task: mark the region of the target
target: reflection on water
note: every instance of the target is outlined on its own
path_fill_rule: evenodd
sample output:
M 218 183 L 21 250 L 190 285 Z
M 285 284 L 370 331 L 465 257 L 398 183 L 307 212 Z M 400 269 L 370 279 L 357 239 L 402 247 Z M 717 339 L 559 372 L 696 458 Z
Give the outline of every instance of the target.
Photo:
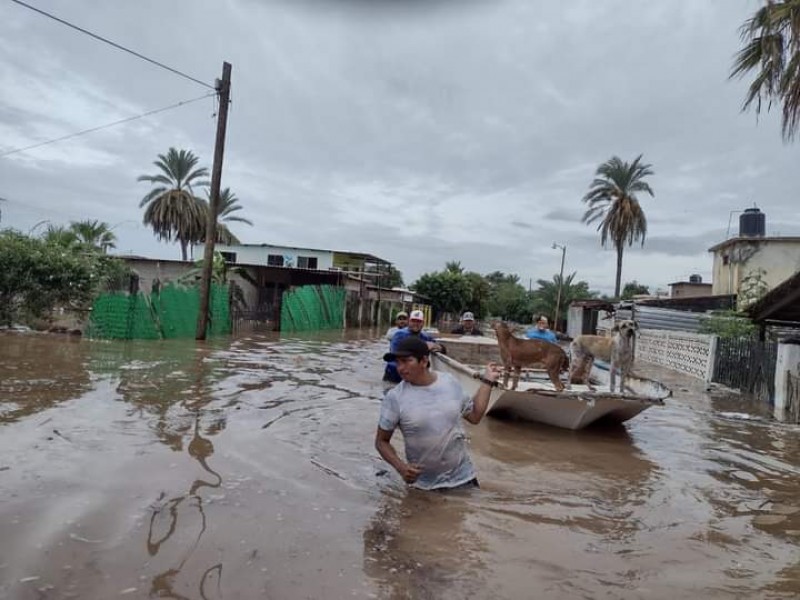
M 374 332 L 281 338 L 273 334 L 233 340 L 140 342 L 94 342 L 47 335 L 3 335 L 0 347 L 0 598 L 96 597 L 241 598 L 595 598 L 791 598 L 800 593 L 800 439 L 798 429 L 767 421 L 730 418 L 753 408 L 726 395 L 707 395 L 701 386 L 664 371 L 653 371 L 677 392 L 663 409 L 651 409 L 623 427 L 575 432 L 491 418 L 467 430 L 482 489 L 453 494 L 409 491 L 375 454 L 372 444 L 383 387 L 380 381 L 385 343 Z

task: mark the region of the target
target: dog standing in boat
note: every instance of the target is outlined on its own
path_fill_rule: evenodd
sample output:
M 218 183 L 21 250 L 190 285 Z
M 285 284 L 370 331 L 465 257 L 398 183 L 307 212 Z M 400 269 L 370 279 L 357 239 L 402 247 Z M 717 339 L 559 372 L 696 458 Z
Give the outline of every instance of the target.
M 623 320 L 616 323 L 612 329 L 610 336 L 582 335 L 576 337 L 570 345 L 571 361 L 569 382 L 574 383 L 580 383 L 587 382 L 592 365 L 595 359 L 604 360 L 610 362 L 610 390 L 615 391 L 618 371 L 620 378 L 620 393 L 625 390 L 625 382 L 632 368 L 635 356 L 635 336 L 638 330 L 638 323 L 632 320 Z
M 568 367 L 568 357 L 562 348 L 555 344 L 543 340 L 533 339 L 522 339 L 514 336 L 506 323 L 499 321 L 491 325 L 496 332 L 502 361 L 505 367 L 503 387 L 507 386 L 510 370 L 514 368 L 514 373 L 511 390 L 517 388 L 522 367 L 528 367 L 537 364 L 543 364 L 550 379 L 557 391 L 563 391 L 564 385 L 560 379 L 560 372 Z

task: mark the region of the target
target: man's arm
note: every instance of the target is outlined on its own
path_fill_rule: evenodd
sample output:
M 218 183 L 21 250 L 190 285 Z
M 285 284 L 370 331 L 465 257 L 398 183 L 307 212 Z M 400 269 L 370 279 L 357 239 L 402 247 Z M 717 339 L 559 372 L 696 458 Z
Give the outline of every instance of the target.
M 463 417 L 471 423 L 477 425 L 482 419 L 487 409 L 493 384 L 498 378 L 500 374 L 500 368 L 494 361 L 487 364 L 480 387 L 473 397 L 473 406 L 472 411 Z
M 375 442 L 375 446 L 380 456 L 396 470 L 407 483 L 413 483 L 421 473 L 421 469 L 419 467 L 405 463 L 399 456 L 390 442 L 393 432 L 382 429 L 378 427 L 376 433 Z

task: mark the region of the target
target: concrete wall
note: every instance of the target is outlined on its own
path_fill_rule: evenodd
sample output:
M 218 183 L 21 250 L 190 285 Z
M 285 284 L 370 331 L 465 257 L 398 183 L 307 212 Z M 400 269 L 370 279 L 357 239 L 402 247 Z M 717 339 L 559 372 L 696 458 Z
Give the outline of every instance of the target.
M 800 401 L 797 397 L 791 398 L 793 392 L 796 396 L 799 393 L 797 389 L 791 390 L 792 385 L 797 385 L 797 379 L 800 375 L 800 345 L 781 343 L 778 347 L 778 352 L 776 364 L 774 408 L 774 417 L 779 421 L 789 420 L 789 403 L 792 398 L 796 402 Z M 794 379 L 794 384 L 790 383 L 790 379 Z
M 263 246 L 226 245 L 216 244 L 215 250 L 221 252 L 236 253 L 236 264 L 268 265 L 268 255 L 279 255 L 291 260 L 292 268 L 298 268 L 298 257 L 311 257 L 317 259 L 317 270 L 330 270 L 333 266 L 333 253 L 329 251 L 267 245 Z M 203 244 L 194 246 L 194 256 L 203 257 Z M 287 264 L 283 266 L 291 266 Z
M 680 282 L 682 283 L 670 284 L 670 298 L 689 297 L 696 297 L 712 295 L 712 291 L 713 285 L 708 283 L 700 283 Z
M 716 336 L 676 331 L 647 329 L 641 330 L 636 342 L 636 361 L 644 361 L 663 366 L 689 375 L 705 381 L 710 381 L 712 376 L 716 346 Z
M 800 240 L 791 239 L 746 238 L 733 241 L 714 251 L 712 295 L 738 294 L 742 279 L 761 268 L 765 272 L 764 279 L 770 290 L 800 270 Z M 729 264 L 724 264 L 726 255 Z

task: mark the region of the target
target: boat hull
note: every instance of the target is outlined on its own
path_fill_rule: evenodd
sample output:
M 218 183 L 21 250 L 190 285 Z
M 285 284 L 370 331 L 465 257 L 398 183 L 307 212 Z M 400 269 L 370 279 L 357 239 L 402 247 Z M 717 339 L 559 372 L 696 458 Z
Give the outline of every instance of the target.
M 578 430 L 598 421 L 622 423 L 653 406 L 663 405 L 663 398 L 671 394 L 666 387 L 656 382 L 658 394 L 652 396 L 633 394 L 612 393 L 606 388 L 573 384 L 570 389 L 557 392 L 549 381 L 536 381 L 521 381 L 517 390 L 511 390 L 500 387 L 492 388 L 487 414 L 506 414 L 522 419 L 572 430 Z M 474 394 L 481 384 L 477 371 L 448 356 L 434 353 L 431 360 L 434 370 L 451 373 L 469 394 Z

